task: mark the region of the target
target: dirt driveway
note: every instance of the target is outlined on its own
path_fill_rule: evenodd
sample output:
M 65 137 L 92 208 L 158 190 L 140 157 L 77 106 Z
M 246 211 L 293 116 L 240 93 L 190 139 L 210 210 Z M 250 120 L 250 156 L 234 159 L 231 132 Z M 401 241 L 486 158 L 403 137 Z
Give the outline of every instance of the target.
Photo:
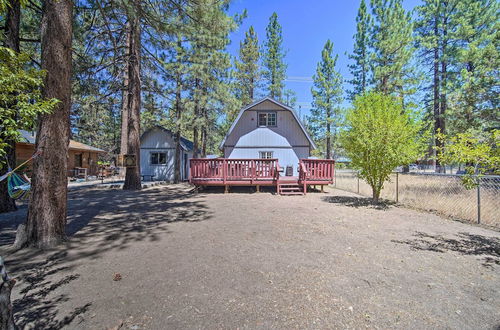
M 24 209 L 8 215 L 0 215 L 0 253 L 5 254 L 10 273 L 20 279 L 13 296 L 17 322 L 27 328 L 103 329 L 111 327 L 127 329 L 276 328 L 428 328 L 497 329 L 500 325 L 500 233 L 490 230 L 441 218 L 435 215 L 391 206 L 375 209 L 351 194 L 334 190 L 295 197 L 276 196 L 270 193 L 234 193 L 225 195 L 215 190 L 194 195 L 185 184 L 149 188 L 137 193 L 117 190 L 89 189 L 70 192 L 68 233 L 72 236 L 66 246 L 46 252 L 24 251 L 9 254 L 5 250 L 12 240 L 13 228 L 23 217 Z

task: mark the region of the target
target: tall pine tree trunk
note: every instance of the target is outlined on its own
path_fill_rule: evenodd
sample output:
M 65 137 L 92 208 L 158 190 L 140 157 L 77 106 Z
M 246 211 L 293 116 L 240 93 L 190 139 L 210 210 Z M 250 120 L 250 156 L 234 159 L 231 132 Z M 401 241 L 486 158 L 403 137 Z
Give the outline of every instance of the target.
M 6 48 L 10 48 L 16 52 L 20 52 L 20 41 L 19 37 L 20 23 L 20 14 L 21 16 L 20 4 L 18 0 L 10 0 L 7 10 L 4 29 L 5 39 L 4 44 Z M 0 213 L 12 211 L 17 209 L 14 199 L 11 198 L 8 193 L 7 179 L 0 182 Z M 5 141 L 9 145 L 6 149 L 6 157 L 7 163 L 14 168 L 16 164 L 16 156 L 15 141 Z M 8 167 L 4 166 L 0 171 L 0 176 L 4 174 L 8 171 Z
M 26 245 L 35 246 L 41 248 L 53 246 L 65 239 L 65 231 L 67 207 L 67 172 L 69 133 L 69 120 L 71 100 L 71 75 L 72 63 L 71 59 L 72 35 L 72 13 L 73 3 L 69 0 L 45 0 L 43 6 L 41 28 L 41 50 L 42 69 L 46 71 L 46 76 L 44 80 L 43 98 L 57 98 L 61 102 L 54 108 L 52 113 L 40 116 L 36 140 L 35 149 L 42 152 L 41 156 L 35 159 L 33 165 L 33 176 L 31 184 L 31 194 L 26 225 L 27 240 Z
M 195 103 L 194 107 L 193 126 L 193 158 L 199 158 L 199 131 L 197 123 L 197 120 L 200 113 L 200 109 L 199 98 L 195 92 Z M 195 78 L 195 91 L 198 90 L 199 86 L 199 80 Z
M 331 159 L 331 124 L 329 120 L 331 116 L 331 112 L 328 110 L 326 115 L 327 119 L 326 128 L 326 159 Z
M 181 179 L 181 80 L 180 73 L 178 73 L 176 84 L 175 113 L 176 121 L 176 125 L 174 138 L 175 142 L 175 156 L 174 177 L 174 183 L 179 183 Z
M 207 154 L 207 150 L 208 130 L 208 109 L 206 104 L 205 106 L 202 110 L 203 114 L 203 124 L 201 132 L 202 138 L 201 158 L 205 158 Z M 204 92 L 206 93 L 206 89 Z
M 127 139 L 127 150 L 128 154 L 135 155 L 135 166 L 126 168 L 125 180 L 123 190 L 141 190 L 140 161 L 140 118 L 141 96 L 140 58 L 141 45 L 140 16 L 140 4 L 139 0 L 135 0 L 134 4 L 136 6 L 133 14 L 129 15 L 130 25 L 130 38 L 129 49 L 130 55 L 128 69 L 128 98 L 127 96 L 128 112 Z
M 436 147 L 441 147 L 441 141 L 437 137 L 437 133 L 440 132 L 440 76 L 439 65 L 440 61 L 439 50 L 439 45 L 440 44 L 435 44 L 433 51 L 433 114 L 434 122 L 435 144 Z M 435 14 L 434 21 L 434 37 L 437 43 L 438 43 L 439 39 L 439 11 Z M 436 172 L 440 172 L 440 161 L 436 156 L 436 168 L 435 166 Z
M 125 54 L 124 75 L 122 95 L 121 123 L 121 135 L 120 152 L 122 155 L 128 153 L 128 118 L 129 106 L 128 101 L 129 85 L 128 81 L 129 77 L 128 71 L 130 58 L 130 54 L 129 47 L 130 47 L 131 27 L 129 21 L 126 24 L 126 35 Z

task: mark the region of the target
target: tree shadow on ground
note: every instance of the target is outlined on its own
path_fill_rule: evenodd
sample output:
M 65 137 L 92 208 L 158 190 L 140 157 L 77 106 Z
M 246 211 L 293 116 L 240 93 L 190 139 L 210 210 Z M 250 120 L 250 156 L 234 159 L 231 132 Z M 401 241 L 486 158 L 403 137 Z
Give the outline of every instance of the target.
M 421 232 L 416 232 L 415 239 L 400 241 L 402 240 L 392 240 L 392 242 L 409 245 L 414 250 L 421 250 L 442 253 L 450 251 L 457 252 L 464 255 L 472 255 L 481 256 L 484 266 L 492 269 L 494 265 L 500 265 L 500 239 L 493 237 L 489 237 L 467 233 L 458 233 L 456 238 L 447 238 L 440 235 L 433 235 Z
M 92 189 L 73 191 L 68 194 L 68 222 L 66 228 L 68 239 L 66 243 L 50 251 L 41 251 L 33 249 L 26 249 L 14 252 L 5 250 L 4 254 L 9 273 L 20 280 L 14 289 L 22 296 L 14 301 L 15 319 L 22 328 L 59 328 L 70 323 L 77 317 L 83 321 L 83 314 L 91 308 L 92 300 L 80 306 L 75 298 L 63 293 L 69 291 L 63 288 L 74 281 L 78 282 L 80 277 L 79 266 L 98 258 L 111 251 L 127 249 L 137 242 L 155 242 L 164 238 L 164 234 L 170 233 L 169 224 L 176 222 L 195 222 L 210 219 L 208 208 L 200 199 L 194 197 L 187 185 L 170 185 L 145 189 L 140 191 L 126 191 L 114 189 Z M 16 235 L 14 230 L 10 235 Z
M 390 206 L 395 204 L 394 202 L 386 200 L 381 200 L 376 204 L 374 204 L 371 198 L 350 196 L 322 196 L 322 201 L 330 203 L 338 204 L 350 207 L 358 208 L 363 207 L 371 208 L 379 210 L 387 210 Z
M 18 326 L 23 328 L 44 329 L 58 329 L 69 324 L 77 317 L 85 313 L 91 305 L 91 301 L 75 308 L 69 312 L 62 318 L 58 318 L 60 306 L 71 299 L 65 294 L 52 294 L 59 288 L 79 278 L 80 275 L 76 273 L 70 274 L 73 267 L 60 265 L 68 253 L 63 251 L 52 254 L 45 260 L 20 267 L 15 272 L 23 274 L 17 277 L 22 282 L 20 293 L 22 297 L 13 301 L 14 311 Z M 65 273 L 56 279 L 51 278 L 55 273 Z

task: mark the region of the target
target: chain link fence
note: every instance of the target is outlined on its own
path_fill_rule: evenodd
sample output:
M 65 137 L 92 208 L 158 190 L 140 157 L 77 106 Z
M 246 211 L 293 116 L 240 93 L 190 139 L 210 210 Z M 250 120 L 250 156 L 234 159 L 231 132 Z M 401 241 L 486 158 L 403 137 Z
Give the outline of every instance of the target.
M 484 176 L 479 179 L 479 184 L 476 188 L 468 190 L 463 185 L 459 175 L 428 173 L 392 173 L 389 180 L 385 183 L 381 194 L 381 198 L 393 201 L 406 206 L 427 211 L 436 212 L 454 218 L 488 225 L 500 228 L 500 176 Z M 368 197 L 372 196 L 371 187 L 363 180 L 358 178 L 356 170 L 335 170 L 335 184 L 336 188 L 356 193 Z

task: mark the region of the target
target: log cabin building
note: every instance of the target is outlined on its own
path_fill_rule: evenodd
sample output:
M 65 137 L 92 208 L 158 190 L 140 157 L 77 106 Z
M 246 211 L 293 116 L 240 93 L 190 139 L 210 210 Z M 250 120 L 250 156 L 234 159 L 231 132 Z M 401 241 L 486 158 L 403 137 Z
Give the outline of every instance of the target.
M 107 153 L 104 150 L 94 147 L 70 139 L 69 145 L 68 160 L 68 177 L 85 178 L 88 176 L 94 176 L 98 174 L 98 165 L 97 163 L 100 155 Z M 35 143 L 36 137 L 35 133 L 22 130 L 20 130 L 21 136 L 20 140 L 16 144 L 16 163 L 19 164 L 30 158 L 34 153 Z M 32 165 L 30 161 L 25 169 L 25 173 L 30 177 Z

